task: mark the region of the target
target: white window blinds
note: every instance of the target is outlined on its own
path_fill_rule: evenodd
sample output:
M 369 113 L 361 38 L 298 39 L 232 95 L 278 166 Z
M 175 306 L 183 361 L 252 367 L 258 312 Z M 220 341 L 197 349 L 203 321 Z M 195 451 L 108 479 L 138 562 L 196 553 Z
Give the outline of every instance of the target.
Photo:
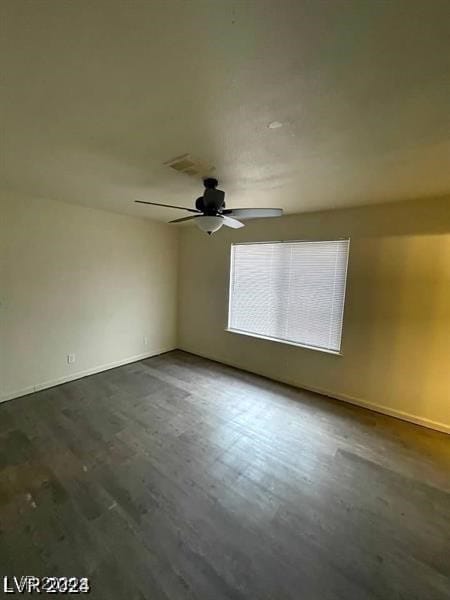
M 297 242 L 269 242 L 232 245 L 228 328 L 234 331 L 314 348 L 340 352 L 349 243 L 348 239 L 339 241 Z

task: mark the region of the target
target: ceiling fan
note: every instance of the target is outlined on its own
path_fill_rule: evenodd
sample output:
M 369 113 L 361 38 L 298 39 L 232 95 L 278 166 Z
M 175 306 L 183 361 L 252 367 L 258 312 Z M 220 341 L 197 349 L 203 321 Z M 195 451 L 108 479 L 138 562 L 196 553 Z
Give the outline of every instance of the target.
M 277 217 L 282 215 L 282 209 L 276 208 L 257 208 L 225 209 L 225 192 L 221 190 L 217 189 L 218 183 L 217 179 L 213 178 L 205 178 L 203 182 L 205 189 L 203 196 L 196 199 L 195 208 L 188 208 L 177 206 L 137 200 L 134 202 L 139 203 L 178 209 L 194 213 L 194 215 L 181 218 L 170 221 L 170 223 L 178 223 L 194 219 L 197 226 L 209 235 L 219 230 L 223 225 L 237 229 L 245 226 L 239 219 Z

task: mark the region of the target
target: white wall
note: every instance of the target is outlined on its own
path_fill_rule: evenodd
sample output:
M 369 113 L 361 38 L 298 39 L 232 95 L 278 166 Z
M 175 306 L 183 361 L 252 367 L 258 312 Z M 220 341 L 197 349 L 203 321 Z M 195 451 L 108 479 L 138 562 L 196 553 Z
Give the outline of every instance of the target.
M 167 225 L 59 202 L 24 197 L 2 192 L 0 200 L 0 399 L 14 397 L 76 376 L 172 349 L 176 346 L 177 245 L 177 231 Z M 69 365 L 66 359 L 67 353 L 76 353 L 76 363 Z M 144 345 L 144 335 L 149 342 Z
M 222 229 L 210 239 L 195 228 L 184 228 L 180 240 L 179 318 L 179 345 L 182 349 L 298 386 L 315 390 L 439 429 L 450 431 L 450 200 L 447 198 L 305 214 L 250 222 L 241 230 Z M 234 241 L 317 239 L 335 239 L 350 236 L 351 241 L 342 345 L 343 356 L 337 356 L 226 332 L 230 244 Z M 283 203 L 274 198 L 274 205 Z

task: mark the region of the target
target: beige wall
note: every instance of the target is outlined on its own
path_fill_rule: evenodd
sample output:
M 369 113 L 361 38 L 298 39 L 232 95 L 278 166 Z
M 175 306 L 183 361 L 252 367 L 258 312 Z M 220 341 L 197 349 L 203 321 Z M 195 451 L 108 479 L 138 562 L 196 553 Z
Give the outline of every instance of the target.
M 2 192 L 0 200 L 0 400 L 30 392 L 34 389 L 145 356 L 169 350 L 176 347 L 177 244 L 177 232 L 166 225 L 107 212 L 46 200 L 26 198 Z M 68 365 L 67 353 L 76 353 L 76 363 Z
M 243 230 L 222 229 L 211 239 L 195 228 L 184 228 L 180 240 L 179 311 L 179 348 L 301 387 L 322 391 L 331 395 L 450 432 L 450 198 L 370 207 L 313 213 L 248 223 Z M 317 239 L 332 239 L 349 236 L 351 240 L 342 346 L 342 357 L 226 332 L 230 244 L 234 241 Z
M 20 395 L 58 382 L 177 347 L 299 386 L 312 389 L 445 430 L 450 431 L 450 201 L 444 199 L 315 213 L 249 223 L 242 231 L 222 230 L 210 239 L 195 228 L 183 227 L 177 255 L 177 230 L 152 222 L 48 200 L 27 198 L 2 192 L 0 196 L 0 400 Z M 227 313 L 229 256 L 231 241 L 290 239 L 327 239 L 350 236 L 351 240 L 349 270 L 341 357 L 225 332 Z M 177 258 L 179 271 L 178 342 L 176 338 Z M 67 353 L 76 353 L 76 363 L 67 365 Z

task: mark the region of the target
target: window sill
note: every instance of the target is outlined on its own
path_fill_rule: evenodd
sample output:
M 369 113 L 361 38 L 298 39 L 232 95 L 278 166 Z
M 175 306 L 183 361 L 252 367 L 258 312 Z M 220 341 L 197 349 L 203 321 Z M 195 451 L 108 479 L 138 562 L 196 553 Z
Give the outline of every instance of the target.
M 225 331 L 236 334 L 243 335 L 254 338 L 280 343 L 291 346 L 298 347 L 309 350 L 319 351 L 320 352 L 337 356 L 343 356 L 342 352 L 319 347 L 311 346 L 290 341 L 280 339 L 240 330 L 230 328 L 226 328 Z

